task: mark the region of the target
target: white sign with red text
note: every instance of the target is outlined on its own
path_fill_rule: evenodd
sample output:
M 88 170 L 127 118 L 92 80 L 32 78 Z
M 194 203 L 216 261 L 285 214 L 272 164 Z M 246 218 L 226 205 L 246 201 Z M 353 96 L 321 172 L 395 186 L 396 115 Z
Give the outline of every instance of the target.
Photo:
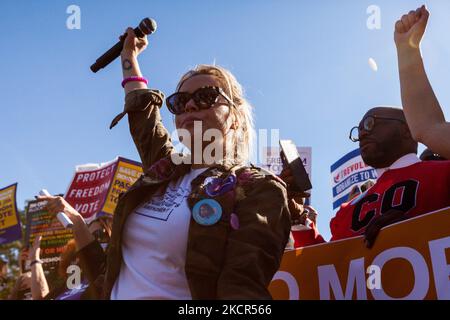
M 347 202 L 350 192 L 355 185 L 360 185 L 369 180 L 376 180 L 377 177 L 375 169 L 365 164 L 360 154 L 359 148 L 350 152 L 334 163 L 331 167 L 333 202 L 333 209 L 339 208 L 341 204 Z

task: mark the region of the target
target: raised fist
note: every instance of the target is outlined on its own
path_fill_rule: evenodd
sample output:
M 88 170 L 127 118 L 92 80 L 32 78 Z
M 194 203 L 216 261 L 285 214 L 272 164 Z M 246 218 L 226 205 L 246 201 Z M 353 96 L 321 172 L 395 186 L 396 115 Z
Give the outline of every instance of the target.
M 429 12 L 424 5 L 423 6 L 402 16 L 401 19 L 396 22 L 395 27 L 394 38 L 397 48 L 405 48 L 410 47 L 415 48 L 419 48 L 420 42 L 424 34 L 429 16 Z

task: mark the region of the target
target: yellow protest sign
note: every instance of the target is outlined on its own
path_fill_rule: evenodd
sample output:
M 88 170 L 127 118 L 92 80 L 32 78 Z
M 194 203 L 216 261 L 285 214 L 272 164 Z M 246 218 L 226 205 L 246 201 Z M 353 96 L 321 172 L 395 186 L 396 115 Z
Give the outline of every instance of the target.
M 136 180 L 143 174 L 143 170 L 141 164 L 137 162 L 123 158 L 119 157 L 114 177 L 104 205 L 101 212 L 113 215 L 117 203 L 119 194 L 127 191 Z
M 279 270 L 275 275 L 269 287 L 274 299 L 291 299 L 295 300 L 320 299 L 356 299 L 360 300 L 371 299 L 450 299 L 450 207 L 438 211 L 413 218 L 384 228 L 380 233 L 372 249 L 366 249 L 362 236 L 293 250 L 285 253 Z
M 21 231 L 20 220 L 18 214 L 16 203 L 16 197 L 17 183 L 1 189 L 0 190 L 0 244 L 4 244 L 21 239 L 22 235 Z

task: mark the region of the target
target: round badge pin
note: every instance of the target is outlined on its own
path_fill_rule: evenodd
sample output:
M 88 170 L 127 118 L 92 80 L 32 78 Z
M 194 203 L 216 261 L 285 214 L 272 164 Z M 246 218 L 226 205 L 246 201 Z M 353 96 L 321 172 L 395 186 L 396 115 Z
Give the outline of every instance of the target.
M 216 224 L 220 220 L 222 216 L 222 209 L 220 205 L 216 200 L 210 199 L 203 199 L 195 204 L 192 210 L 193 217 L 195 221 L 199 224 L 204 226 L 208 226 Z

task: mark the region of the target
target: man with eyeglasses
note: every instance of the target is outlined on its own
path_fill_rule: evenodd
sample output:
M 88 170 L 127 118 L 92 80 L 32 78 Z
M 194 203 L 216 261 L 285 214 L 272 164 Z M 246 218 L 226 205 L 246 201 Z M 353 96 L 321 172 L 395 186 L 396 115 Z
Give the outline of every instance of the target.
M 330 223 L 332 237 L 330 241 L 339 240 L 364 235 L 364 240 L 368 248 L 372 247 L 381 228 L 403 220 L 450 206 L 450 161 L 421 161 L 417 156 L 418 143 L 413 140 L 402 110 L 391 107 L 376 107 L 368 111 L 363 117 L 359 124 L 351 129 L 349 138 L 355 142 L 359 142 L 361 155 L 365 163 L 376 169 L 378 178 L 375 184 L 363 192 L 342 205 Z M 325 241 L 320 237 L 316 237 L 315 243 L 321 243 Z
M 380 229 L 393 223 L 450 206 L 450 162 L 435 154 L 426 154 L 421 157 L 440 161 L 421 161 L 417 156 L 417 143 L 413 138 L 402 110 L 389 107 L 378 107 L 370 110 L 365 114 L 358 126 L 351 128 L 350 139 L 359 144 L 362 157 L 365 163 L 377 169 L 378 180 L 371 188 L 342 205 L 330 224 L 332 236 L 331 240 L 337 240 L 365 234 L 366 246 L 372 247 Z M 420 54 L 419 44 L 425 30 L 429 13 L 424 5 L 416 10 L 404 15 L 396 23 L 394 36 L 398 52 L 402 99 L 412 131 L 417 139 L 445 156 L 450 144 L 446 134 L 450 126 L 445 122 L 442 111 L 426 76 Z
M 377 182 L 368 190 L 349 202 L 342 205 L 336 215 L 331 221 L 332 240 L 336 240 L 364 234 L 367 247 L 372 247 L 380 229 L 385 226 L 422 214 L 450 206 L 450 161 L 421 161 L 417 156 L 418 143 L 413 139 L 402 110 L 391 107 L 377 107 L 368 111 L 363 117 L 358 126 L 351 128 L 349 139 L 359 143 L 361 155 L 366 164 L 376 169 L 378 178 Z

